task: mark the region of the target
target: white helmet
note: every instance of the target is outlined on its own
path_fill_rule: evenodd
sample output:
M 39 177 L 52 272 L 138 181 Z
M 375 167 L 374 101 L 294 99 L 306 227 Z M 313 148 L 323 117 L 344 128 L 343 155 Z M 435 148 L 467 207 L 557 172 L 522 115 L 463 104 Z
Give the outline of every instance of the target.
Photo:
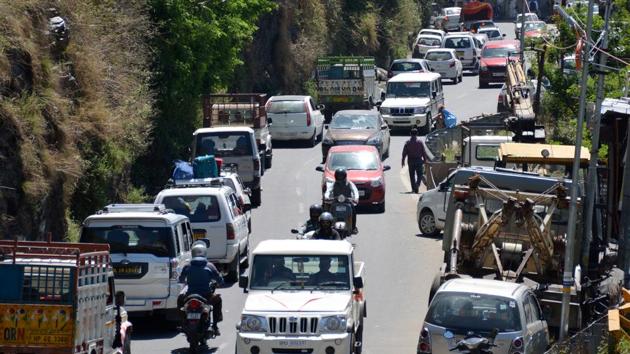
M 207 247 L 205 243 L 205 242 L 198 240 L 200 241 L 195 241 L 192 246 L 191 253 L 192 258 L 201 257 L 207 258 Z

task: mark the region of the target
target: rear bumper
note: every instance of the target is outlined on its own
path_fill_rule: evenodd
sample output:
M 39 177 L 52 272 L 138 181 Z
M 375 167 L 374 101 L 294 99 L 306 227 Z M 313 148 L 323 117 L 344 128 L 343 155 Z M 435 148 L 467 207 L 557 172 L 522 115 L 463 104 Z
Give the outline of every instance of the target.
M 439 71 L 435 71 L 440 74 L 442 79 L 454 79 L 458 77 L 458 74 L 457 69 L 453 68 L 452 70 Z
M 127 297 L 125 304 L 125 310 L 129 313 L 156 312 L 177 309 L 177 298 L 184 285 L 173 282 L 170 287 L 170 292 L 169 296 L 161 298 L 148 296 L 146 297 Z
M 227 247 L 227 252 L 225 257 L 219 258 L 208 258 L 208 261 L 216 265 L 220 265 L 227 264 L 231 263 L 234 259 L 234 258 L 238 256 L 239 252 L 239 247 L 238 243 L 233 243 L 235 244 L 227 244 L 226 249 Z
M 283 141 L 298 140 L 308 140 L 312 138 L 316 130 L 315 126 L 308 127 L 304 126 L 302 127 L 280 128 L 274 128 L 271 132 L 273 140 Z

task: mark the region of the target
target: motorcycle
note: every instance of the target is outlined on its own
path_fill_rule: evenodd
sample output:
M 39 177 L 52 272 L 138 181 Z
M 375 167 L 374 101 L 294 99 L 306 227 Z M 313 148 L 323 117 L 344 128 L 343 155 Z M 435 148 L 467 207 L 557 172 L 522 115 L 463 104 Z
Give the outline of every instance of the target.
M 497 330 L 493 330 L 488 338 L 482 336 L 469 331 L 466 337 L 456 343 L 455 347 L 448 349 L 451 351 L 458 351 L 459 353 L 472 354 L 492 354 L 492 348 L 498 346 L 493 343 L 498 332 Z
M 198 294 L 191 294 L 185 297 L 183 306 L 181 309 L 185 314 L 181 328 L 181 330 L 185 335 L 189 344 L 189 351 L 194 354 L 202 347 L 206 345 L 207 340 L 215 337 L 216 335 L 210 325 L 210 318 L 213 308 L 208 302 L 205 297 Z M 210 296 L 213 295 L 216 289 L 216 283 L 212 282 Z
M 353 209 L 353 203 L 351 199 L 347 198 L 343 195 L 336 196 L 336 198 L 324 200 L 324 209 L 330 212 L 333 216 L 335 220 L 334 229 L 337 230 L 342 238 L 350 237 L 354 228 L 352 221 Z

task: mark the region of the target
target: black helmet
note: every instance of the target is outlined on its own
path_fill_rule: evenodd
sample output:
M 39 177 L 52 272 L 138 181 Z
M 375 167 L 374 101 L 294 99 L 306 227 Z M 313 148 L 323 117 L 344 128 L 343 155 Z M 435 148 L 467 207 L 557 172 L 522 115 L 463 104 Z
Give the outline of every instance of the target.
M 323 211 L 323 209 L 322 205 L 318 204 L 312 204 L 309 209 L 310 217 L 313 218 L 319 218 Z
M 334 174 L 336 182 L 337 181 L 345 181 L 347 177 L 347 173 L 345 169 L 343 168 L 339 168 L 335 170 L 335 174 Z
M 334 218 L 332 214 L 328 212 L 324 212 L 320 215 L 319 219 L 320 227 L 322 227 L 331 228 L 334 222 Z

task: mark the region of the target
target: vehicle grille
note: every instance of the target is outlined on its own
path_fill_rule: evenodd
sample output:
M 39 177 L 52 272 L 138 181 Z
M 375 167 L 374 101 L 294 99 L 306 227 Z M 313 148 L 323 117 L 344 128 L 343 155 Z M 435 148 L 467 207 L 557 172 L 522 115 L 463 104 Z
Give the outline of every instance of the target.
M 313 334 L 317 333 L 318 325 L 318 317 L 268 317 L 269 325 L 269 332 L 272 334 Z
M 393 116 L 406 116 L 413 115 L 414 109 L 415 108 L 390 108 L 390 114 Z
M 365 141 L 359 140 L 340 140 L 335 142 L 337 146 L 338 145 L 364 145 L 365 143 Z
M 506 69 L 506 67 L 504 66 L 488 66 L 488 70 L 491 72 L 496 73 L 505 73 Z
M 361 200 L 365 200 L 370 198 L 371 196 L 371 188 L 368 187 L 368 184 L 362 185 L 357 184 L 357 188 L 360 192 L 363 191 L 364 193 L 363 195 L 358 198 Z

